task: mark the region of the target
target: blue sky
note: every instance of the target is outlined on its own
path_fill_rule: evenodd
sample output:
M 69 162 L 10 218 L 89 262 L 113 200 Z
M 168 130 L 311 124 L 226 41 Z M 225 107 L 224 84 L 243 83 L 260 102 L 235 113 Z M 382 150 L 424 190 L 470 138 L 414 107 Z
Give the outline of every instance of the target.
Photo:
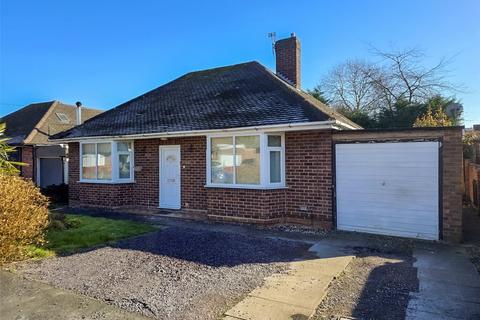
M 480 122 L 480 0 L 445 1 L 435 0 L 412 1 L 225 1 L 48 1 L 1 0 L 0 81 L 0 117 L 29 103 L 56 99 L 68 103 L 80 100 L 84 105 L 105 109 L 113 107 L 190 71 L 255 60 L 274 70 L 274 59 L 267 33 L 275 31 L 280 39 L 295 31 L 302 44 L 302 88 L 311 88 L 335 65 L 351 58 L 372 59 L 369 47 L 374 46 L 381 49 L 417 47 L 426 51 L 428 64 L 433 64 L 441 58 L 455 56 L 454 61 L 449 67 L 452 82 L 464 84 L 469 92 L 456 94 L 464 104 L 466 125 Z

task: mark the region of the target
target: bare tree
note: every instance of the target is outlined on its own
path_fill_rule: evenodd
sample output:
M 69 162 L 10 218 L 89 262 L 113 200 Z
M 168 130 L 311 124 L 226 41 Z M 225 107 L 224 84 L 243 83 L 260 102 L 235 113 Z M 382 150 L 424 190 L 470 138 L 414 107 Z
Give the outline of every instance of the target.
M 391 108 L 395 102 L 401 100 L 411 103 L 424 103 L 430 98 L 434 96 L 447 93 L 450 94 L 461 91 L 461 86 L 453 84 L 447 80 L 447 72 L 446 68 L 450 61 L 446 59 L 442 59 L 436 64 L 430 67 L 426 67 L 423 62 L 425 54 L 417 49 L 389 52 L 373 49 L 376 56 L 382 59 L 371 71 L 366 73 L 376 88 L 378 96 L 381 96 L 386 106 Z
M 325 93 L 326 98 L 329 100 L 331 105 L 339 109 L 345 109 L 351 112 L 357 112 L 359 111 L 368 113 L 377 108 L 380 101 L 376 90 L 377 86 L 373 83 L 369 73 L 373 72 L 375 66 L 359 60 L 351 60 L 337 66 L 321 81 L 320 86 Z
M 376 56 L 382 58 L 376 63 L 371 63 L 359 60 L 350 60 L 337 66 L 326 75 L 321 82 L 320 86 L 325 96 L 333 107 L 351 112 L 360 112 L 372 115 L 384 108 L 394 111 L 396 103 L 400 102 L 408 104 L 414 103 L 419 104 L 425 103 L 432 97 L 439 95 L 448 95 L 462 91 L 462 86 L 453 84 L 448 81 L 446 68 L 450 61 L 445 59 L 430 67 L 425 67 L 424 60 L 425 54 L 417 49 L 389 52 L 373 49 Z

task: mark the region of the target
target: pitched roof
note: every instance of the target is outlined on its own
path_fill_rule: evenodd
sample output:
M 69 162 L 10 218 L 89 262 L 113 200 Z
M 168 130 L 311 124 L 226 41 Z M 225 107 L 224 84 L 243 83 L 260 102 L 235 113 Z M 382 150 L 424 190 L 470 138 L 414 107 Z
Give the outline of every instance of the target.
M 25 144 L 51 144 L 48 140 L 50 136 L 69 129 L 75 126 L 76 122 L 76 113 L 75 106 L 65 104 L 58 101 L 45 102 L 30 104 L 23 108 L 7 115 L 0 119 L 0 122 L 6 122 L 6 130 L 5 135 L 11 139 L 7 142 L 12 145 Z M 101 113 L 103 111 L 89 108 L 82 108 L 82 119 L 87 120 Z
M 248 62 L 240 64 L 189 73 L 151 91 L 109 110 L 77 127 L 57 135 L 53 138 L 69 138 L 174 132 L 221 129 L 323 121 L 336 119 L 354 127 L 360 127 L 304 92 L 294 88 L 257 62 Z

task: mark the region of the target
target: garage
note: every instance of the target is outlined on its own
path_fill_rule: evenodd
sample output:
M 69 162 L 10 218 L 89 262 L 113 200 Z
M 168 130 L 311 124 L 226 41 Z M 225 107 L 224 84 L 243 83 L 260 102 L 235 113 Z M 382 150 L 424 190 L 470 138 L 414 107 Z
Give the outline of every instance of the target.
M 439 201 L 439 153 L 440 143 L 436 141 L 413 141 L 411 142 L 381 142 L 335 143 L 335 179 L 336 201 L 336 223 L 339 230 L 355 231 L 432 240 L 439 239 L 440 220 Z
M 62 158 L 39 158 L 39 184 L 42 189 L 51 185 L 58 185 L 62 184 L 64 180 L 63 175 L 64 166 L 63 163 Z

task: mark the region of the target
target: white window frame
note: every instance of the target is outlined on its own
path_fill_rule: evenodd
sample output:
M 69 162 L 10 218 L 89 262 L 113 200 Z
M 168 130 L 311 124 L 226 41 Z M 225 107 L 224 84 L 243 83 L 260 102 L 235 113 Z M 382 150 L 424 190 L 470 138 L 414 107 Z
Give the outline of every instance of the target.
M 265 136 L 266 156 L 265 155 L 266 161 L 265 167 L 266 169 L 266 177 L 268 185 L 273 186 L 281 187 L 285 186 L 285 147 L 284 134 L 267 133 Z M 270 181 L 270 151 L 280 151 L 280 182 L 274 183 Z M 281 147 L 268 147 L 268 136 L 281 136 Z
M 285 137 L 283 132 L 267 132 L 245 133 L 233 133 L 212 134 L 207 136 L 206 160 L 206 183 L 205 187 L 222 188 L 260 189 L 268 189 L 285 188 Z M 236 137 L 242 137 L 245 136 L 259 136 L 260 146 L 260 184 L 236 184 L 236 170 L 233 170 L 233 179 L 234 183 L 230 184 L 214 183 L 211 182 L 211 138 L 232 138 L 234 162 L 235 163 L 235 148 Z M 281 183 L 270 183 L 270 152 L 275 150 L 281 151 Z M 281 136 L 281 147 L 268 147 L 268 135 Z
M 79 159 L 79 182 L 92 183 L 107 184 L 134 183 L 134 140 L 114 140 L 116 141 L 108 140 L 94 140 L 88 141 L 80 142 Z M 88 144 L 95 144 L 95 161 L 98 162 L 97 147 L 98 143 L 110 143 L 111 149 L 112 165 L 111 180 L 88 179 L 83 179 L 83 145 Z M 131 154 L 130 165 L 130 178 L 119 178 L 119 154 Z M 117 152 L 117 142 L 131 142 L 132 152 Z M 97 177 L 97 169 L 98 165 L 96 162 L 95 173 L 95 177 Z

